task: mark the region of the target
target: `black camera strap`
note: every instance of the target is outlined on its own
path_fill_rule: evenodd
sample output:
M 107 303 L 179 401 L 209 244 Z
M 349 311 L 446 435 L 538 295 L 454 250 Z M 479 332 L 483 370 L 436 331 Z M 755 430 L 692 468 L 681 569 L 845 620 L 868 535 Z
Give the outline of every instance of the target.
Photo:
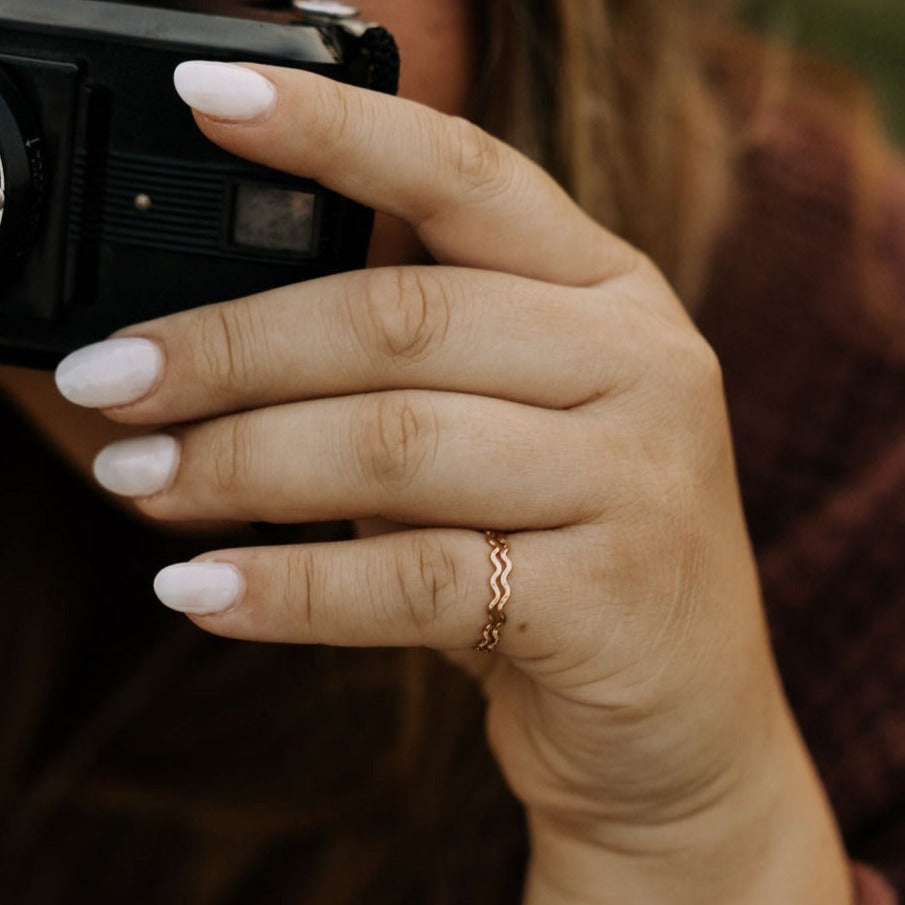
M 391 33 L 381 26 L 369 26 L 357 39 L 359 58 L 355 64 L 365 66 L 367 71 L 361 83 L 376 91 L 395 95 L 398 91 L 400 64 L 400 55 L 395 41 Z

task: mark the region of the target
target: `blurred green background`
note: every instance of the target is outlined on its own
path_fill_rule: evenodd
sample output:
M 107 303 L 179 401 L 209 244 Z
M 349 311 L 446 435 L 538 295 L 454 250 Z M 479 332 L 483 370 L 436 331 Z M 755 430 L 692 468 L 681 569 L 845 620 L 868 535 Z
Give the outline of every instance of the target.
M 890 134 L 901 146 L 905 146 L 905 0 L 747 0 L 748 18 L 758 27 L 774 32 L 808 47 L 841 59 L 861 72 L 875 89 Z

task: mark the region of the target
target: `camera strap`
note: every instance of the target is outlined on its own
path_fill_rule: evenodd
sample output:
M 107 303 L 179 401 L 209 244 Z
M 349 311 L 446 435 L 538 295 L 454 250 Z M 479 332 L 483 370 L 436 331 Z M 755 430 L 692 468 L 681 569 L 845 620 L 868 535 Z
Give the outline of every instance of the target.
M 378 26 L 370 26 L 359 37 L 359 48 L 361 56 L 368 68 L 367 86 L 376 91 L 395 95 L 398 91 L 400 64 L 400 55 L 394 38 L 385 28 Z

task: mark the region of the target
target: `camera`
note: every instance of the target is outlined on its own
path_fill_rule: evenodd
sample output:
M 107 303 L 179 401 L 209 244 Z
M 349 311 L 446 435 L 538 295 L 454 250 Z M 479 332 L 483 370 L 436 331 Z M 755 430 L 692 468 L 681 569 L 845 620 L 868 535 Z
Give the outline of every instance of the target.
M 399 60 L 393 40 L 384 29 L 361 22 L 346 4 L 277 0 L 184 0 L 180 3 L 149 0 L 0 0 L 0 361 L 51 368 L 64 354 L 132 322 L 363 266 L 374 212 L 310 181 L 287 176 L 229 155 L 206 140 L 172 87 L 172 71 L 188 59 L 253 62 L 307 69 L 346 83 L 392 93 L 397 88 Z

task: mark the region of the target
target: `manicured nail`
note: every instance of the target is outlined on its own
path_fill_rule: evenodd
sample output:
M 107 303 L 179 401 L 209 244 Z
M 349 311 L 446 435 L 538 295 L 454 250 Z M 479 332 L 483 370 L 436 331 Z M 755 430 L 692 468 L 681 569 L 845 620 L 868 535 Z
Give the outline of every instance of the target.
M 156 343 L 143 338 L 116 338 L 87 346 L 72 353 L 59 364 L 56 371 L 56 385 L 66 399 L 78 405 L 91 408 L 101 408 L 125 405 L 136 401 L 149 393 L 160 379 L 163 371 L 163 353 Z
M 239 121 L 252 119 L 261 115 L 272 107 L 276 98 L 276 89 L 271 82 L 254 70 L 234 64 L 208 61 L 191 61 L 180 64 L 174 72 L 174 83 L 176 90 L 184 102 L 196 110 L 211 117 Z
M 195 562 L 172 565 L 159 572 L 154 582 L 155 593 L 163 604 L 179 612 L 201 615 L 220 613 L 235 605 L 239 600 L 244 590 L 244 580 L 238 569 L 230 564 L 213 562 Z
M 95 477 L 100 485 L 115 494 L 130 497 L 141 497 L 156 494 L 168 487 L 174 478 L 180 459 L 180 448 L 176 439 L 168 435 L 161 434 L 122 440 L 107 446 L 95 458 L 93 469 Z

